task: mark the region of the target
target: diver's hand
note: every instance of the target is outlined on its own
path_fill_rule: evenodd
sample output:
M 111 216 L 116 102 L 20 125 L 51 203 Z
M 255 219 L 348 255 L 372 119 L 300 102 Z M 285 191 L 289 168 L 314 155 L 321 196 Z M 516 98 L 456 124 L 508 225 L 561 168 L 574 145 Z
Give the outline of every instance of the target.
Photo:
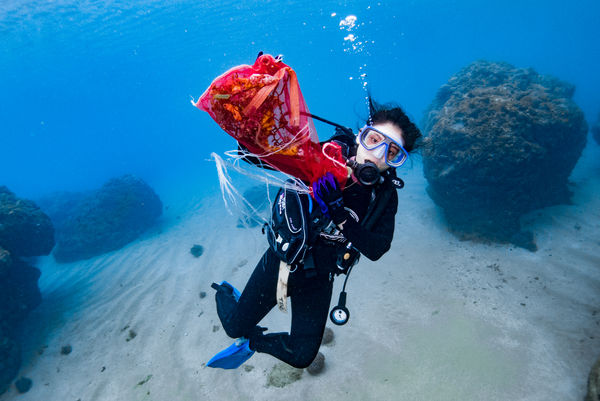
M 323 213 L 333 221 L 337 225 L 342 224 L 347 218 L 347 212 L 344 207 L 342 191 L 337 180 L 332 173 L 328 172 L 325 175 L 312 184 L 314 198 L 320 206 Z

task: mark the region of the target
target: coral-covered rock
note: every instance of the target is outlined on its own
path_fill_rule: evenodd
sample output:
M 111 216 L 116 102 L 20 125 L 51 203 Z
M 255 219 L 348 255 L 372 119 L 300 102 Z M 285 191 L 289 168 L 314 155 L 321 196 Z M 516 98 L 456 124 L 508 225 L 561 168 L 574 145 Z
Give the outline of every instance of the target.
M 437 205 L 441 207 L 452 231 L 463 238 L 509 242 L 533 250 L 537 249 L 532 234 L 520 230 L 519 217 L 535 209 L 561 203 L 568 203 L 571 195 L 567 187 L 568 178 L 586 143 L 587 127 L 583 113 L 573 101 L 574 86 L 552 77 L 539 75 L 532 69 L 518 69 L 508 64 L 478 61 L 463 69 L 440 88 L 425 117 L 424 126 L 427 134 L 423 148 L 424 172 L 429 184 L 428 192 Z
M 52 202 L 46 198 L 41 205 L 52 205 L 46 210 L 57 226 L 57 244 L 53 254 L 58 262 L 69 262 L 89 258 L 110 251 L 116 250 L 137 238 L 140 234 L 153 225 L 162 212 L 162 202 L 152 189 L 142 180 L 131 175 L 127 175 L 120 178 L 110 180 L 99 190 L 87 193 L 83 196 L 75 195 L 75 200 L 62 194 Z M 60 206 L 61 198 L 64 203 Z
M 41 302 L 41 295 L 37 283 L 40 276 L 40 271 L 36 268 L 31 266 L 19 259 L 15 259 L 8 269 L 5 276 L 0 281 L 0 327 L 4 325 L 11 327 L 25 318 L 27 314 Z
M 0 394 L 4 393 L 8 388 L 12 380 L 16 377 L 21 363 L 20 350 L 19 344 L 0 328 Z
M 54 245 L 54 231 L 50 218 L 39 209 L 34 202 L 17 198 L 14 194 L 5 187 L 0 186 L 0 394 L 6 390 L 17 373 L 20 366 L 20 348 L 18 338 L 15 337 L 19 323 L 24 320 L 28 313 L 41 302 L 41 295 L 37 284 L 40 276 L 40 271 L 21 260 L 18 256 L 33 256 L 49 254 Z
M 592 125 L 591 130 L 591 132 L 593 137 L 596 142 L 596 143 L 600 145 L 600 114 L 599 112 L 596 122 Z
M 12 260 L 10 256 L 10 253 L 4 249 L 0 247 L 0 282 L 4 279 L 9 272 L 9 270 L 12 264 Z
M 27 314 L 41 302 L 41 295 L 37 285 L 40 271 L 17 258 L 11 258 L 10 253 L 0 247 L 0 394 L 5 391 L 17 373 L 20 365 L 20 349 L 18 341 L 14 336 L 17 325 L 25 318 Z
M 33 256 L 49 254 L 54 245 L 54 230 L 50 218 L 39 209 L 34 202 L 27 200 L 17 198 L 9 189 L 4 186 L 0 186 L 0 246 L 7 250 L 14 256 Z
M 93 191 L 73 192 L 59 191 L 35 200 L 37 205 L 51 218 L 56 233 L 60 232 L 70 217 L 74 215 L 80 203 L 81 203 L 88 197 L 93 196 Z

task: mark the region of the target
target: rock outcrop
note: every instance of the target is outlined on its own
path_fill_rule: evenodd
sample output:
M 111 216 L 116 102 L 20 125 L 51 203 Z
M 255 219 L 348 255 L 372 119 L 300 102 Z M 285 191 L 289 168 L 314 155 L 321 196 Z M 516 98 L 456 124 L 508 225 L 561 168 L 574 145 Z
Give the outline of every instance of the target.
M 429 183 L 428 192 L 436 204 L 442 208 L 451 231 L 464 239 L 507 242 L 532 250 L 537 249 L 532 234 L 521 230 L 519 220 L 522 215 L 538 208 L 569 202 L 571 194 L 567 186 L 568 178 L 586 144 L 587 128 L 583 113 L 573 101 L 574 86 L 550 76 L 543 76 L 530 69 L 518 69 L 506 63 L 478 61 L 463 69 L 440 88 L 425 117 L 424 126 L 427 135 L 423 147 L 424 174 Z
M 592 136 L 595 141 L 599 146 L 600 144 L 600 113 L 599 113 L 595 123 L 592 125 L 591 130 Z
M 130 175 L 108 181 L 99 190 L 78 194 L 59 194 L 40 200 L 41 205 L 51 218 L 57 230 L 57 244 L 53 254 L 58 262 L 69 262 L 85 259 L 118 249 L 139 237 L 139 235 L 153 225 L 162 212 L 162 203 L 154 191 L 142 180 Z
M 0 187 L 0 394 L 4 392 L 17 374 L 21 363 L 19 339 L 15 337 L 16 329 L 30 311 L 41 302 L 41 295 L 37 284 L 40 274 L 39 270 L 23 261 L 21 257 L 44 255 L 49 254 L 54 245 L 54 230 L 49 218 L 31 201 L 18 198 L 5 187 Z
M 600 401 L 600 357 L 596 362 L 591 369 L 588 379 L 588 389 L 587 394 L 584 401 Z
M 10 191 L 5 186 L 0 186 L 0 245 L 12 254 L 20 256 L 29 256 L 44 255 L 49 253 L 54 245 L 54 230 L 50 218 L 39 209 L 35 203 L 29 200 L 19 199 Z

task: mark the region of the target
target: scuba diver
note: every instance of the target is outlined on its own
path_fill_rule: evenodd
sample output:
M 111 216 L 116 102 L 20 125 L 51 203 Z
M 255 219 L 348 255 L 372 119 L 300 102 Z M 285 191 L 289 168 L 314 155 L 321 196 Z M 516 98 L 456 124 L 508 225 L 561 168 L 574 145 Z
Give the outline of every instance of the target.
M 375 262 L 390 249 L 393 236 L 398 200 L 396 189 L 404 186 L 394 171 L 408 159 L 408 154 L 417 146 L 421 133 L 400 107 L 387 107 L 379 105 L 370 100 L 370 119 L 355 137 L 351 129 L 336 125 L 336 134 L 328 141 L 340 145 L 351 171 L 343 191 L 333 174 L 328 173 L 310 184 L 318 207 L 312 208 L 302 248 L 302 257 L 288 264 L 280 259 L 288 244 L 276 231 L 269 238 L 270 246 L 261 258 L 241 293 L 226 281 L 211 286 L 216 290 L 217 312 L 223 327 L 228 336 L 237 340 L 228 348 L 216 354 L 206 366 L 234 369 L 240 366 L 256 352 L 267 353 L 296 368 L 307 368 L 316 356 L 320 347 L 328 316 L 336 325 L 344 324 L 350 316 L 345 304 L 345 283 L 337 306 L 329 313 L 334 277 L 341 274 L 348 274 L 361 254 Z M 264 333 L 267 329 L 258 325 L 274 306 L 285 307 L 288 296 L 291 300 L 292 308 L 291 329 L 289 333 Z M 274 203 L 274 215 L 283 198 L 281 189 Z M 309 195 L 304 195 L 302 205 L 312 202 Z M 312 224 L 320 218 L 313 219 L 314 215 L 320 215 L 321 223 Z M 256 164 L 256 160 L 246 160 Z

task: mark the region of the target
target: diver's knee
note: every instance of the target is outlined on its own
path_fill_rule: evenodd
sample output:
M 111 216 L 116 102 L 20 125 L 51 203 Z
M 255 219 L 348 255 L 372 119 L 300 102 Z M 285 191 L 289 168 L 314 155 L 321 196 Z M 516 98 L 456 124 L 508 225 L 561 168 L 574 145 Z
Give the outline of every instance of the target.
M 244 337 L 244 331 L 241 327 L 229 325 L 223 325 L 225 331 L 228 336 L 235 339 L 237 338 Z
M 302 369 L 306 368 L 313 362 L 317 355 L 319 350 L 319 346 L 314 347 L 301 349 L 297 352 L 293 361 L 292 366 Z

